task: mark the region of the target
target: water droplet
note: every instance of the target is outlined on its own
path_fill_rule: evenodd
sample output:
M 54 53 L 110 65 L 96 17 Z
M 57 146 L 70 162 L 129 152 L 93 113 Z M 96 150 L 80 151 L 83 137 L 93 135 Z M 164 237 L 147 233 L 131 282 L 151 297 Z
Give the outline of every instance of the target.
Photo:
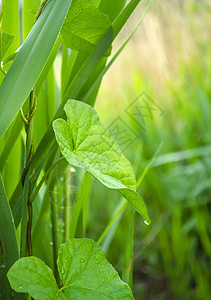
M 19 289 L 22 289 L 22 286 L 19 286 Z
M 98 271 L 101 273 L 104 271 L 101 269 Z
M 76 169 L 72 167 L 70 170 L 71 172 L 75 173 L 76 171 Z
M 50 242 L 51 247 L 53 244 L 53 242 Z
M 61 208 L 63 211 L 65 207 L 63 206 L 61 206 Z
M 80 259 L 81 262 L 84 262 L 84 259 Z
M 144 223 L 147 225 L 149 225 L 148 221 L 144 220 Z
M 62 268 L 61 272 L 63 275 L 65 271 L 63 267 Z

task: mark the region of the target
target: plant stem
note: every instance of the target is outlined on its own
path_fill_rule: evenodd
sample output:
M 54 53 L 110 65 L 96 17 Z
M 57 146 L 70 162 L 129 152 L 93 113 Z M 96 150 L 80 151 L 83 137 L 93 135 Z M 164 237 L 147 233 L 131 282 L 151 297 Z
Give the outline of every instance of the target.
M 7 73 L 6 74 L 6 70 L 5 72 L 2 67 L 0 67 L 0 71 L 4 74 L 5 77 Z
M 24 170 L 21 178 L 24 189 L 23 195 L 22 212 L 21 235 L 21 239 L 20 256 L 23 257 L 27 256 L 27 247 L 28 249 L 28 255 L 32 255 L 31 235 L 32 219 L 32 207 L 29 202 L 30 192 L 30 185 L 31 187 L 30 178 L 30 174 L 29 170 L 31 161 L 33 154 L 32 129 L 33 130 L 32 126 L 33 126 L 32 118 L 36 109 L 35 104 L 35 93 L 34 89 L 30 92 L 29 105 L 29 117 L 24 116 L 22 111 L 22 118 L 25 124 L 26 136 L 26 162 Z
M 41 4 L 36 14 L 34 21 L 35 24 L 38 19 L 42 11 L 48 0 L 44 0 Z
M 69 240 L 70 232 L 70 182 L 71 178 L 70 173 L 70 168 L 67 168 L 65 172 L 65 203 L 64 207 L 65 207 L 64 215 L 65 231 L 64 233 L 65 241 Z
M 54 275 L 58 284 L 59 284 L 59 276 L 57 266 L 57 261 L 58 247 L 57 230 L 57 215 L 56 204 L 57 200 L 56 195 L 56 186 L 54 186 L 51 201 L 51 218 L 52 234 L 53 252 L 54 271 Z
M 55 167 L 56 166 L 62 161 L 64 160 L 64 157 L 63 157 L 59 159 L 46 171 L 46 172 L 40 181 L 31 197 L 30 196 L 29 202 L 32 203 L 35 199 L 37 195 L 38 194 L 40 189 L 42 186 L 42 185 L 49 175 L 50 173 Z
M 119 216 L 123 210 L 124 210 L 128 203 L 127 200 L 124 200 L 121 206 L 117 212 L 110 221 L 109 223 L 101 235 L 97 242 L 99 244 L 101 243 L 109 230 L 112 225 Z

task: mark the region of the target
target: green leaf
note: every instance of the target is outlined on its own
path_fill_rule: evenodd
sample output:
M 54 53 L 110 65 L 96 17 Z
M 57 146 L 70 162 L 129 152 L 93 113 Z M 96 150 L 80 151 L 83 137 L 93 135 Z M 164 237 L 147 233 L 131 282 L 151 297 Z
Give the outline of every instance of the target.
M 58 265 L 59 273 L 63 283 L 63 287 L 60 292 L 65 296 L 64 299 L 106 299 L 133 299 L 132 293 L 128 285 L 123 282 L 116 271 L 107 260 L 104 253 L 98 244 L 92 240 L 88 239 L 73 239 L 60 246 L 58 258 Z
M 73 0 L 66 18 L 62 28 L 62 36 L 65 43 L 67 47 L 80 51 L 91 53 L 99 41 L 100 41 L 111 25 L 108 17 L 97 8 L 95 6 L 92 0 Z M 110 51 L 106 51 L 106 55 L 110 55 Z
M 73 239 L 61 245 L 57 261 L 59 273 L 62 281 L 62 288 L 58 289 L 52 270 L 43 262 L 39 259 L 35 257 L 22 258 L 17 261 L 8 272 L 8 278 L 13 289 L 18 292 L 27 292 L 34 298 L 37 300 L 54 299 L 82 299 L 87 300 L 100 299 L 104 300 L 115 299 L 134 299 L 129 286 L 121 280 L 117 272 L 107 260 L 104 253 L 98 244 L 92 240 L 88 239 Z
M 89 172 L 99 180 L 104 185 L 111 189 L 115 189 L 130 202 L 133 207 L 142 215 L 145 221 L 149 224 L 150 220 L 148 214 L 147 209 L 143 200 L 140 195 L 136 191 L 136 182 L 132 167 L 129 161 L 125 158 L 116 142 L 112 140 L 107 131 L 100 122 L 97 114 L 92 107 L 82 102 L 74 100 L 69 100 L 64 108 L 67 116 L 67 122 L 62 119 L 58 119 L 53 122 L 53 128 L 62 154 L 71 165 L 82 168 Z
M 14 35 L 9 34 L 4 32 L 0 32 L 0 62 L 1 62 L 4 56 L 12 43 L 14 39 Z
M 20 49 L 15 59 L 3 81 L 0 87 L 0 137 L 2 136 L 15 116 L 29 94 L 39 77 L 50 55 L 52 49 L 55 43 L 70 5 L 71 0 L 52 0 L 47 2 L 38 20 L 32 29 L 28 37 Z
M 58 291 L 57 284 L 52 271 L 44 262 L 39 259 L 35 257 L 28 257 L 26 258 L 22 258 L 15 262 L 15 263 L 9 271 L 7 275 L 10 282 L 12 288 L 17 292 L 26 292 L 30 294 L 34 298 L 37 300 L 45 300 L 54 299 Z

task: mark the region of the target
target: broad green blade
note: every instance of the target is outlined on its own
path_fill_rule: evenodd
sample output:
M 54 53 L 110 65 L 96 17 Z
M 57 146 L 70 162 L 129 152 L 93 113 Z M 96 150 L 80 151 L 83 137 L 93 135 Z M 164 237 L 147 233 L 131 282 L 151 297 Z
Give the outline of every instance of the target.
M 5 191 L 2 180 L 0 174 L 0 267 L 0 298 L 6 300 L 11 298 L 11 289 L 7 280 L 6 275 L 10 268 L 19 257 L 18 247 L 16 238 L 16 234 L 15 229 L 13 217 L 10 208 Z M 20 294 L 19 298 L 15 297 L 14 299 L 26 299 Z
M 45 65 L 50 54 L 70 5 L 71 0 L 64 1 L 62 0 L 52 0 L 47 3 L 38 20 L 31 31 L 28 37 L 22 46 L 12 65 L 4 79 L 0 88 L 0 137 L 2 136 L 22 105 L 32 89 Z
M 100 122 L 97 114 L 92 107 L 82 102 L 74 100 L 69 100 L 65 106 L 68 123 L 62 119 L 54 120 L 53 126 L 60 149 L 67 161 L 72 165 L 86 170 L 99 180 L 102 184 L 111 189 L 117 190 L 123 197 L 127 199 L 130 203 L 143 217 L 146 223 L 150 224 L 150 221 L 145 203 L 141 197 L 136 191 L 136 182 L 132 167 L 129 162 L 120 150 L 116 142 L 112 140 L 109 134 Z

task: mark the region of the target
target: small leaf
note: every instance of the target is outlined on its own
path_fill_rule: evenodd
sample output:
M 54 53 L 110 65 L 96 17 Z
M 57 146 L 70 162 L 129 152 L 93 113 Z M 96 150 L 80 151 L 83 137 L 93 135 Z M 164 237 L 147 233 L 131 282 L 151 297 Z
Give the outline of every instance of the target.
M 104 300 L 111 299 L 134 299 L 131 291 L 128 285 L 121 280 L 117 272 L 107 260 L 104 253 L 98 244 L 92 240 L 88 239 L 73 239 L 60 246 L 57 264 L 58 264 L 59 273 L 63 283 L 63 288 L 60 290 L 58 299 L 100 299 Z
M 67 47 L 80 51 L 91 53 L 94 48 L 111 26 L 108 16 L 101 12 L 94 4 L 92 0 L 73 0 L 66 18 L 62 28 L 62 36 L 65 43 Z M 110 55 L 110 51 L 107 51 L 106 56 Z
M 0 62 L 1 62 L 4 56 L 12 43 L 14 39 L 14 35 L 9 34 L 4 32 L 0 32 Z
M 35 257 L 29 257 L 25 258 L 22 258 L 16 261 L 9 271 L 7 275 L 10 282 L 12 288 L 17 292 L 28 293 L 37 300 L 45 300 L 54 299 L 58 291 L 58 288 L 52 271 L 44 262 L 39 259 Z
M 136 182 L 134 173 L 130 162 L 125 158 L 116 142 L 109 136 L 109 134 L 100 122 L 97 114 L 92 107 L 82 102 L 74 100 L 69 100 L 65 106 L 65 110 L 68 122 L 62 119 L 58 119 L 53 122 L 53 126 L 58 144 L 63 155 L 71 165 L 82 168 L 89 172 L 99 180 L 103 184 L 109 188 L 115 189 L 130 202 L 133 207 L 142 215 L 149 225 L 150 221 L 145 203 L 141 197 L 136 191 Z

